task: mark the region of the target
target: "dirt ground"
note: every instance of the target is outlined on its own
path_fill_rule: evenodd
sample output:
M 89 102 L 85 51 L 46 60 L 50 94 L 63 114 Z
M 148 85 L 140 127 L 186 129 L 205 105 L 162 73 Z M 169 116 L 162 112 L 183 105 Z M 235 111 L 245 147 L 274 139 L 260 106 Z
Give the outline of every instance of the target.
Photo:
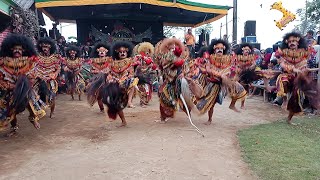
M 216 105 L 213 124 L 209 127 L 203 124 L 207 119 L 207 115 L 201 116 L 193 115 L 194 122 L 205 134 L 204 138 L 194 131 L 184 113 L 178 112 L 175 118 L 170 120 L 165 124 L 159 124 L 158 98 L 155 97 L 148 108 L 137 107 L 133 109 L 125 109 L 128 124 L 127 128 L 116 128 L 120 123 L 119 119 L 111 122 L 104 114 L 99 113 L 97 105 L 92 108 L 84 101 L 71 101 L 68 95 L 58 95 L 56 113 L 54 119 L 45 118 L 41 120 L 41 129 L 36 131 L 27 119 L 27 112 L 19 116 L 20 129 L 18 137 L 4 138 L 4 131 L 0 135 L 0 179 L 57 179 L 61 180 L 96 179 L 110 180 L 125 179 L 151 179 L 155 180 L 160 179 L 185 179 L 203 180 L 216 179 L 239 179 L 248 180 L 256 178 L 243 161 L 237 139 L 236 133 L 239 129 L 274 120 L 283 118 L 287 115 L 279 107 L 275 107 L 267 103 L 263 103 L 262 98 L 256 97 L 247 100 L 247 110 L 237 113 L 227 109 L 230 100 L 226 100 L 222 106 Z

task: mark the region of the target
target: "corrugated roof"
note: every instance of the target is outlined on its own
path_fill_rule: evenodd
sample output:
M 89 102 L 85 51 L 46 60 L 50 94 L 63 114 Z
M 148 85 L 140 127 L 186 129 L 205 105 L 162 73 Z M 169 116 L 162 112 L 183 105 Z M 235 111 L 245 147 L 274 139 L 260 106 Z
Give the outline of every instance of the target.
M 20 7 L 24 9 L 29 9 L 35 1 L 33 0 L 11 0 L 18 5 Z

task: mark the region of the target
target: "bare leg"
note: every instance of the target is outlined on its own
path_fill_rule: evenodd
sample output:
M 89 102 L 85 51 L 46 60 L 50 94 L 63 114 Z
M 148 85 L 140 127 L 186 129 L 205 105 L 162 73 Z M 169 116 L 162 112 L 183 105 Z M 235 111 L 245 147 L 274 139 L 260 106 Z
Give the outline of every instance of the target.
M 98 105 L 100 109 L 100 112 L 104 113 L 104 106 L 102 100 L 103 99 L 98 99 Z
M 212 106 L 208 112 L 208 121 L 204 124 L 207 125 L 211 125 L 212 121 L 212 118 L 214 110 L 214 105 L 213 108 Z
M 235 106 L 237 100 L 232 98 L 232 100 L 229 107 L 230 109 L 236 112 L 240 112 Z
M 124 127 L 128 124 L 127 123 L 125 119 L 125 117 L 123 111 L 124 110 L 122 110 L 118 112 L 119 117 L 120 117 L 122 122 L 120 126 L 117 127 Z
M 30 106 L 28 106 L 29 116 L 29 120 L 33 125 L 36 129 L 40 129 L 40 125 L 37 121 L 36 118 L 37 118 L 33 112 Z
M 72 91 L 71 96 L 73 101 L 74 100 L 74 96 Z
M 287 119 L 287 123 L 291 125 L 295 125 L 296 124 L 292 123 L 292 118 L 294 115 L 294 113 L 293 112 L 289 112 L 288 118 Z
M 53 99 L 51 105 L 50 109 L 51 107 L 50 118 L 53 118 L 53 116 L 55 108 L 55 99 Z
M 283 102 L 281 106 L 282 109 L 286 110 L 287 106 L 287 98 L 285 95 L 283 98 Z
M 136 89 L 132 88 L 131 88 L 128 95 L 128 107 L 130 108 L 134 108 L 134 106 L 132 102 L 133 100 L 134 90 Z
M 78 95 L 79 101 L 81 101 L 81 94 Z
M 245 109 L 245 97 L 241 102 L 241 109 Z

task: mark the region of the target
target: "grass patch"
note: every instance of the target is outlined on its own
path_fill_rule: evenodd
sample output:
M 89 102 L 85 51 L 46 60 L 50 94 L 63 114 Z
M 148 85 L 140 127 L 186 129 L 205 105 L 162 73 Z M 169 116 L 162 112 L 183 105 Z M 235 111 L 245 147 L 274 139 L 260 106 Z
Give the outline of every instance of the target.
M 255 126 L 251 128 L 239 131 L 238 135 L 244 158 L 247 163 L 249 163 L 254 172 L 262 179 L 271 180 L 320 180 L 320 120 L 319 116 L 314 118 L 302 118 L 294 122 L 299 124 L 296 126 L 291 126 L 283 122 L 277 122 Z

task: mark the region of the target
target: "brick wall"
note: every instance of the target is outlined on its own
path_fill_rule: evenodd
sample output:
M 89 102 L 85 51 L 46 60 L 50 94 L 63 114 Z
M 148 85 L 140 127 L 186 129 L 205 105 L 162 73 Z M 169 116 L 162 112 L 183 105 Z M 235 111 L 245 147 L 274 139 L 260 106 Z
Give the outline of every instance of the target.
M 9 29 L 8 27 L 7 29 L 0 33 L 0 46 L 2 42 L 7 36 L 11 31 L 10 27 Z

